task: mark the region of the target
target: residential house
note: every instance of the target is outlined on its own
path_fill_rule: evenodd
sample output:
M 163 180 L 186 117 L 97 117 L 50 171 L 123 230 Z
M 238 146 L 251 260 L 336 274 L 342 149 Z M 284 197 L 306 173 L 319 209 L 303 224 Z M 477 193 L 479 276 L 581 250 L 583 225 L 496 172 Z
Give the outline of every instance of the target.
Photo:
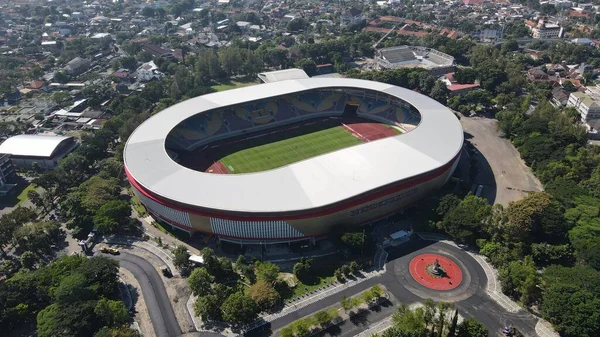
M 158 69 L 153 60 L 149 62 L 145 63 L 136 70 L 136 76 L 138 81 L 147 82 L 156 79 L 160 79 L 164 76 Z
M 345 11 L 341 14 L 340 21 L 340 26 L 343 27 L 350 25 L 362 23 L 361 22 L 366 19 L 362 12 L 355 8 L 352 8 Z
M 65 68 L 66 71 L 70 74 L 74 75 L 79 74 L 85 71 L 89 68 L 91 63 L 90 60 L 84 58 L 78 57 L 77 57 L 72 60 L 68 62 Z
M 143 50 L 148 52 L 154 56 L 155 57 L 162 57 L 167 58 L 169 59 L 174 57 L 173 52 L 160 46 L 153 44 L 147 44 L 142 47 Z

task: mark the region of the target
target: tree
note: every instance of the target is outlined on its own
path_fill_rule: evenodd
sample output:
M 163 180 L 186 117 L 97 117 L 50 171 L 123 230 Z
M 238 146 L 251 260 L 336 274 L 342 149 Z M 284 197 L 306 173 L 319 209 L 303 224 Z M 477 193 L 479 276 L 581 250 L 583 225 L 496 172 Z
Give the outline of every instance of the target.
M 230 295 L 222 304 L 221 309 L 223 315 L 223 319 L 227 322 L 235 324 L 243 324 L 251 322 L 257 315 L 258 311 L 256 303 L 249 297 L 240 292 L 237 292 Z
M 218 298 L 214 295 L 208 295 L 206 296 L 201 296 L 197 298 L 195 303 L 194 308 L 196 315 L 201 317 L 205 321 L 216 321 L 221 320 L 222 317 Z
M 449 96 L 450 92 L 446 85 L 441 81 L 437 80 L 429 93 L 429 96 L 439 102 L 445 104 Z
M 44 222 L 28 223 L 16 230 L 13 236 L 13 240 L 21 251 L 34 251 L 39 252 L 42 254 L 51 254 L 53 245 L 57 243 L 61 234 L 60 226 L 54 222 Z
M 561 336 L 569 337 L 584 336 L 600 336 L 600 313 L 597 309 L 600 305 L 600 272 L 588 267 L 577 266 L 571 268 L 559 266 L 549 266 L 545 271 L 543 277 L 544 290 L 539 308 L 544 318 L 552 322 L 554 327 Z
M 482 224 L 491 214 L 492 207 L 486 199 L 472 195 L 468 195 L 453 209 L 444 217 L 440 224 L 441 228 L 458 241 L 473 243 L 476 237 L 481 237 L 482 229 Z
M 74 273 L 62 279 L 60 283 L 54 292 L 54 296 L 57 303 L 61 305 L 69 305 L 75 302 L 92 299 L 93 295 L 93 292 L 87 288 L 88 282 L 82 274 L 78 273 Z
M 313 278 L 312 276 L 311 269 L 312 271 L 311 262 L 313 261 L 302 258 L 299 262 L 294 265 L 293 270 L 294 275 L 301 281 L 305 282 Z
M 186 246 L 182 245 L 178 245 L 173 251 L 174 257 L 173 263 L 175 267 L 179 270 L 182 275 L 188 275 L 190 271 L 192 265 L 189 259 L 190 255 L 188 250 Z
M 317 323 L 323 326 L 324 326 L 331 322 L 332 319 L 333 321 L 333 318 L 330 312 L 326 310 L 321 310 L 314 315 L 314 317 Z
M 262 280 L 268 283 L 272 284 L 277 280 L 279 273 L 279 267 L 271 262 L 263 262 L 257 261 L 255 264 L 255 272 L 257 280 Z
M 447 337 L 454 337 L 456 333 L 456 330 L 458 322 L 458 309 L 456 309 L 452 320 L 449 329 Z
M 316 73 L 316 64 L 312 59 L 304 58 L 296 62 L 296 67 L 300 68 L 305 71 L 307 75 L 312 76 Z
M 68 82 L 70 80 L 70 76 L 66 73 L 62 71 L 57 71 L 54 75 L 54 80 L 59 83 L 63 84 Z
M 106 326 L 112 327 L 116 327 L 124 325 L 130 318 L 127 309 L 122 301 L 109 300 L 103 297 L 97 303 L 94 309 L 94 313 L 103 321 Z
M 301 18 L 295 18 L 289 22 L 287 26 L 287 31 L 290 32 L 297 32 L 303 30 L 308 26 L 308 22 L 305 19 Z
M 249 295 L 252 300 L 256 303 L 259 309 L 263 311 L 267 311 L 272 309 L 276 307 L 280 302 L 281 298 L 279 294 L 272 285 L 273 284 L 262 279 L 259 279 L 256 283 L 251 286 L 249 290 Z
M 210 294 L 211 290 L 211 285 L 215 279 L 204 267 L 200 267 L 193 270 L 188 278 L 188 283 L 194 295 L 199 296 L 204 296 Z
M 423 308 L 418 308 L 414 310 L 410 310 L 405 304 L 401 304 L 397 310 L 392 317 L 392 320 L 394 328 L 401 332 L 409 334 L 410 336 L 421 337 L 425 337 L 427 334 L 427 330 L 425 324 L 424 316 L 424 312 Z
M 95 337 L 140 337 L 139 333 L 137 331 L 127 327 L 116 327 L 112 328 L 106 327 L 104 327 L 98 331 L 94 336 Z
M 94 216 L 94 224 L 97 229 L 104 233 L 114 233 L 122 230 L 122 226 L 128 221 L 131 215 L 131 208 L 129 204 L 122 200 L 112 200 L 99 207 Z
M 88 259 L 79 267 L 79 271 L 85 278 L 89 284 L 89 288 L 93 290 L 97 297 L 111 297 L 117 288 L 118 284 L 118 262 L 105 257 L 95 257 Z
M 546 192 L 532 192 L 519 201 L 511 202 L 507 208 L 506 212 L 508 223 L 504 225 L 504 230 L 508 235 L 510 240 L 520 240 L 527 239 L 535 227 L 541 227 L 538 223 L 544 211 L 551 203 L 551 195 Z
M 488 337 L 488 331 L 486 327 L 481 323 L 472 318 L 467 318 L 458 325 L 456 337 Z
M 91 336 L 103 325 L 94 312 L 96 301 L 80 301 L 75 302 L 68 306 L 59 306 L 54 303 L 38 313 L 37 318 L 37 328 L 38 336 L 43 337 L 66 336 Z
M 31 270 L 35 269 L 35 268 L 37 264 L 40 260 L 38 256 L 34 253 L 30 251 L 25 251 L 19 256 L 19 260 L 22 266 L 27 269 Z
M 35 219 L 37 215 L 32 209 L 19 206 L 11 212 L 3 215 L 0 219 L 0 251 L 5 259 L 6 258 L 6 254 L 4 250 L 5 246 L 9 244 L 12 241 L 15 231 L 26 223 Z
M 364 231 L 359 231 L 355 232 L 345 232 L 340 238 L 341 242 L 350 249 L 351 252 L 355 254 L 360 254 L 368 238 Z

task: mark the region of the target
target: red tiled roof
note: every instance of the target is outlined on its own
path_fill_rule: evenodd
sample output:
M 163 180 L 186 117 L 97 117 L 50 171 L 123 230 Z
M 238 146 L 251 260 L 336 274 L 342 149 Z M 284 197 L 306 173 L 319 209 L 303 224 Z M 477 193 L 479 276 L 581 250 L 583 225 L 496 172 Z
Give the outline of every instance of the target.
M 30 86 L 29 84 L 28 88 L 33 89 L 40 89 L 44 87 L 45 86 L 45 82 L 44 81 L 34 80 L 35 81 L 31 81 Z
M 446 87 L 452 92 L 467 89 L 478 88 L 479 86 L 479 84 L 453 84 L 449 86 Z
M 529 26 L 532 27 L 536 27 L 537 25 L 536 23 L 530 20 L 525 20 L 524 23 Z
M 450 83 L 455 83 L 456 81 L 454 77 L 454 72 L 450 72 L 452 73 L 448 73 L 444 75 L 448 81 L 452 82 Z

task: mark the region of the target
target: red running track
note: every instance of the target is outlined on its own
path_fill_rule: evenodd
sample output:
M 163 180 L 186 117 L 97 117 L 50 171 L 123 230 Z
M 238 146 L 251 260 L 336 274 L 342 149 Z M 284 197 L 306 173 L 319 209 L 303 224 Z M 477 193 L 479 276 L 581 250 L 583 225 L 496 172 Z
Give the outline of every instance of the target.
M 344 128 L 351 133 L 364 142 L 368 142 L 389 137 L 396 136 L 397 134 L 390 126 L 382 124 L 374 123 L 353 123 L 349 124 L 343 124 Z
M 206 172 L 216 174 L 228 174 L 230 173 L 228 169 L 219 161 L 215 161 L 206 171 Z
M 410 273 L 414 280 L 420 284 L 430 289 L 442 291 L 454 289 L 460 285 L 462 281 L 462 272 L 459 266 L 452 260 L 443 256 L 435 254 L 421 254 L 411 260 L 409 267 Z M 431 275 L 426 271 L 426 267 L 433 264 L 437 258 L 441 267 L 445 270 L 447 275 L 444 277 L 435 277 Z

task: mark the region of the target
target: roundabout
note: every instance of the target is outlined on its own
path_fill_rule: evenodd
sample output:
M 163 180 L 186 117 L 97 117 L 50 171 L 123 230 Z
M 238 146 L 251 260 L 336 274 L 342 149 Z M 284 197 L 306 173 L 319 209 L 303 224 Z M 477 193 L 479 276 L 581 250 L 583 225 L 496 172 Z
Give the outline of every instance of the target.
M 457 287 L 461 284 L 463 278 L 461 268 L 452 260 L 444 256 L 436 254 L 422 254 L 413 258 L 409 264 L 409 271 L 414 280 L 420 284 L 432 290 L 443 291 L 455 289 Z

